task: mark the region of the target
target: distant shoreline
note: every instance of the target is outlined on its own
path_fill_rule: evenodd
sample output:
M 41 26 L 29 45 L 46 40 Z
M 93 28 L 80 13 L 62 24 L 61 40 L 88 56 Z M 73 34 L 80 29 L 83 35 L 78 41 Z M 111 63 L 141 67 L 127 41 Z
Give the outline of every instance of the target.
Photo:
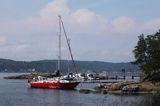
M 18 72 L 22 73 L 31 72 L 54 72 L 57 68 L 57 60 L 49 60 L 31 61 L 17 61 L 6 59 L 0 59 L 0 72 Z M 126 72 L 128 71 L 133 72 L 140 72 L 138 66 L 136 65 L 131 64 L 130 62 L 123 63 L 114 63 L 99 61 L 75 61 L 78 67 L 78 71 L 81 72 L 91 71 L 96 72 L 101 72 L 105 71 L 110 72 L 121 72 L 123 68 Z M 61 65 L 62 72 L 67 72 L 67 69 L 66 69 L 68 61 L 67 60 L 61 60 L 62 66 Z M 73 70 L 73 66 L 71 61 L 70 68 L 72 70 Z

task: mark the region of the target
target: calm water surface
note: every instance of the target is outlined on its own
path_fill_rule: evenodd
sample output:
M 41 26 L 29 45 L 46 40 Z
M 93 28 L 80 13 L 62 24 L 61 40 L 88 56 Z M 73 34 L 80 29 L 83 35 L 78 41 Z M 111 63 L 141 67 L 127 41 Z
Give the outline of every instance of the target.
M 145 102 L 148 95 L 134 96 L 119 96 L 107 94 L 91 94 L 93 93 L 87 94 L 83 94 L 79 93 L 78 89 L 85 88 L 91 88 L 95 87 L 96 84 L 89 83 L 83 84 L 79 84 L 79 85 L 76 90 L 64 90 L 44 89 L 33 89 L 29 88 L 28 83 L 27 85 L 27 80 L 11 80 L 3 79 L 4 76 L 17 75 L 17 73 L 0 73 L 0 106 L 142 106 L 142 102 Z

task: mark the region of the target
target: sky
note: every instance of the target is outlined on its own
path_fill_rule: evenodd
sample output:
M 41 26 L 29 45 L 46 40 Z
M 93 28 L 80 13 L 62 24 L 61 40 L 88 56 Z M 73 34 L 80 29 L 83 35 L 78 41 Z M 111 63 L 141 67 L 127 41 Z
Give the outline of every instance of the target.
M 143 33 L 146 35 L 149 34 L 153 34 L 160 29 L 160 16 L 159 12 L 160 8 L 159 6 L 160 2 L 159 0 L 97 0 L 0 0 L 0 58 L 12 59 L 22 61 L 28 61 L 48 59 L 57 59 L 58 53 L 58 15 L 61 15 L 66 29 L 67 34 L 71 40 L 71 45 L 75 60 L 90 61 L 120 62 L 129 62 L 134 60 L 133 50 L 138 40 L 138 36 Z M 68 50 L 63 34 L 62 37 L 62 55 L 63 59 L 68 59 Z

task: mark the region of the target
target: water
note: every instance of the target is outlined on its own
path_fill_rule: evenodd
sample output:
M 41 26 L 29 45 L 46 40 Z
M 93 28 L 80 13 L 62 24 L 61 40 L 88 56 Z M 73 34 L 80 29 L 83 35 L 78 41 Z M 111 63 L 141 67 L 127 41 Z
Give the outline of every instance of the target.
M 11 80 L 3 79 L 4 75 L 5 76 L 15 75 L 15 73 L 0 73 L 0 106 L 142 106 L 145 102 L 146 104 L 146 98 L 150 97 L 149 95 L 133 96 L 122 96 L 106 94 L 91 94 L 93 93 L 87 94 L 83 94 L 79 93 L 78 89 L 85 88 L 91 88 L 95 87 L 96 84 L 94 83 L 90 83 L 80 84 L 77 88 L 77 90 L 65 90 L 45 89 L 33 89 L 29 88 L 28 83 L 27 85 L 27 80 Z

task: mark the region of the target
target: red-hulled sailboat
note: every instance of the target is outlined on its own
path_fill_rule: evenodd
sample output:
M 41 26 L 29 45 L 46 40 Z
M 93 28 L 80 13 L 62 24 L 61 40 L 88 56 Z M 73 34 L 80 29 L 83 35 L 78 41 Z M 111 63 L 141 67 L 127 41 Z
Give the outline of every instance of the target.
M 68 75 L 64 76 L 60 76 L 51 78 L 39 76 L 34 78 L 31 80 L 29 80 L 30 87 L 33 88 L 42 88 L 57 89 L 74 89 L 79 83 L 79 82 L 76 77 L 73 73 L 69 73 Z M 77 67 L 73 58 L 73 57 L 69 41 L 68 37 L 65 30 L 63 22 L 61 18 L 61 16 L 59 16 L 59 54 L 58 58 L 59 56 L 58 63 L 58 73 L 60 73 L 61 67 L 60 69 L 61 65 L 60 67 L 61 61 L 61 30 L 63 30 L 67 43 L 69 50 L 70 54 L 74 67 L 75 72 L 77 73 Z

